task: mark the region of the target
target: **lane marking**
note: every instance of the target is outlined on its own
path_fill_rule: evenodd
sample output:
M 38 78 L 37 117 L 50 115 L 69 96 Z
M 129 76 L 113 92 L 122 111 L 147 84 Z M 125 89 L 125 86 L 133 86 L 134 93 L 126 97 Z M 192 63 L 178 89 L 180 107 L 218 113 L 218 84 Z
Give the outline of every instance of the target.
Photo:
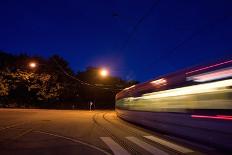
M 65 139 L 71 141 L 75 143 L 79 143 L 85 145 L 89 147 L 97 150 L 102 152 L 107 155 L 111 155 L 111 154 L 104 150 L 91 144 L 89 144 L 85 142 L 75 139 L 59 135 L 47 132 L 41 131 L 33 131 L 35 132 L 44 134 L 56 137 Z
M 33 129 L 29 129 L 25 131 L 14 137 L 14 141 L 15 140 L 27 134 L 28 134 L 33 131 Z
M 171 142 L 169 142 L 165 140 L 152 136 L 143 136 L 146 138 L 150 140 L 165 146 L 175 150 L 182 153 L 193 153 L 194 151 L 185 147 L 181 146 Z
M 4 145 L 6 145 L 6 146 L 11 144 L 13 142 L 26 135 L 33 131 L 33 129 L 28 129 L 24 131 L 15 136 L 11 137 L 9 137 L 4 141 Z
M 174 137 L 167 135 L 163 135 L 166 137 L 170 139 L 175 141 L 179 141 L 187 144 L 191 146 L 192 146 L 203 149 L 204 150 L 213 151 L 216 149 L 205 145 L 196 143 L 192 141 L 190 141 L 176 137 Z
M 123 148 L 112 139 L 113 138 L 107 137 L 100 137 L 101 140 L 113 151 L 114 155 L 130 155 L 130 153 L 129 153 Z
M 25 122 L 21 123 L 16 123 L 5 127 L 1 127 L 0 130 L 0 131 L 11 128 L 25 124 L 27 123 Z
M 165 152 L 145 142 L 138 139 L 139 138 L 133 137 L 127 137 L 125 138 L 136 144 L 145 150 L 154 155 L 167 155 L 169 154 Z

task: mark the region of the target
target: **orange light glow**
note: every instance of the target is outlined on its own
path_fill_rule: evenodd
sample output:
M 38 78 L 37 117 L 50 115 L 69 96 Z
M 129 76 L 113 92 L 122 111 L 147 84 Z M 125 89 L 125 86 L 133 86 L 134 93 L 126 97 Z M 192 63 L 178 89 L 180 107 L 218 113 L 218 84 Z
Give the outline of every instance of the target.
M 29 67 L 34 68 L 38 65 L 34 62 L 30 62 L 32 63 L 29 63 Z
M 103 69 L 100 70 L 100 74 L 103 78 L 104 77 L 108 76 L 109 72 L 107 71 L 109 70 Z

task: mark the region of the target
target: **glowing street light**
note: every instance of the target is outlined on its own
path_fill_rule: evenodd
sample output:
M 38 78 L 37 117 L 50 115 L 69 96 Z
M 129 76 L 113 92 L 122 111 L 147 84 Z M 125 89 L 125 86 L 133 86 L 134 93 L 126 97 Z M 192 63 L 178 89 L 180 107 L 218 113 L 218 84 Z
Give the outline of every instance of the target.
M 29 65 L 30 68 L 34 68 L 38 66 L 37 65 L 35 62 L 30 62 Z
M 103 77 L 105 77 L 109 75 L 109 74 L 108 70 L 104 69 L 101 69 L 100 71 L 100 75 Z

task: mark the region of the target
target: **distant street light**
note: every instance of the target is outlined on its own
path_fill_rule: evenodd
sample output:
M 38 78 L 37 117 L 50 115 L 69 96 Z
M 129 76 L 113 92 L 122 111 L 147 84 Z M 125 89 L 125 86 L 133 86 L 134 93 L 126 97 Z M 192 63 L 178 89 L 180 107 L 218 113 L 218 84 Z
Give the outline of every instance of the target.
M 105 77 L 109 75 L 109 74 L 108 70 L 104 69 L 101 69 L 100 71 L 100 75 L 103 77 Z
M 34 68 L 38 66 L 37 65 L 35 62 L 30 62 L 29 65 L 30 68 Z

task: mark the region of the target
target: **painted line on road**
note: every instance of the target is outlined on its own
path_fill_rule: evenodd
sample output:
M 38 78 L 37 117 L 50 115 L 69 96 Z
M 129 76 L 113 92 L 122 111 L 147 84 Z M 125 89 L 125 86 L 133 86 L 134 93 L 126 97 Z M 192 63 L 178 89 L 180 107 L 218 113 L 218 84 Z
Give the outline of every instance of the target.
M 139 138 L 133 137 L 126 137 L 126 139 L 127 139 L 139 146 L 150 153 L 154 155 L 167 155 L 169 154 L 165 152 L 145 142 L 138 139 Z
M 17 123 L 4 127 L 0 128 L 0 131 L 11 128 L 21 125 L 25 124 L 27 122 L 22 122 L 24 123 Z
M 25 131 L 14 137 L 14 141 L 15 140 L 27 134 L 28 134 L 33 131 L 33 129 L 29 129 Z
M 185 147 L 181 146 L 171 142 L 169 142 L 165 140 L 161 139 L 157 137 L 151 136 L 143 136 L 146 138 L 150 140 L 165 146 L 177 151 L 185 154 L 188 153 L 193 153 L 194 151 Z
M 212 147 L 197 143 L 193 141 L 188 141 L 190 140 L 179 138 L 181 137 L 177 138 L 179 137 L 175 137 L 168 135 L 163 135 L 169 139 L 174 140 L 172 141 L 177 141 L 190 145 L 188 146 L 192 146 L 196 148 L 201 148 L 201 150 L 214 151 L 215 149 L 216 148 L 212 148 Z
M 113 151 L 114 155 L 130 155 L 130 153 L 129 153 L 123 148 L 112 139 L 113 138 L 107 137 L 100 137 L 101 140 Z
M 102 149 L 91 144 L 89 144 L 85 142 L 75 139 L 59 135 L 47 132 L 41 131 L 34 131 L 36 132 L 52 136 L 65 139 L 71 141 L 75 143 L 79 143 L 85 145 L 89 147 L 97 150 L 102 152 L 107 155 L 112 155 L 110 153 Z

